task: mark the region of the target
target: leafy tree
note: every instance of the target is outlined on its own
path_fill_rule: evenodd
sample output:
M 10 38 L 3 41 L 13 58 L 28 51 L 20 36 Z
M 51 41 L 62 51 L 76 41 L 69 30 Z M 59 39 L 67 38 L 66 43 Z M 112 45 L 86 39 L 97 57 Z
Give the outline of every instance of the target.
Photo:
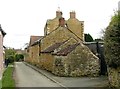
M 93 39 L 91 35 L 89 34 L 84 34 L 85 36 L 85 42 L 93 42 Z
M 15 57 L 15 61 L 20 61 L 24 59 L 24 58 L 23 54 L 16 54 Z
M 10 56 L 14 56 L 16 52 L 15 51 L 14 49 L 10 48 L 9 48 L 5 50 L 5 58 L 8 58 Z
M 15 54 L 16 53 L 14 49 L 10 48 L 7 48 L 5 51 L 5 59 L 9 60 L 10 63 L 14 62 L 14 58 Z
M 20 57 L 19 59 L 19 54 L 16 54 L 15 57 L 15 61 L 19 61 Z
M 104 39 L 105 52 L 105 56 L 108 64 L 110 68 L 111 67 L 115 68 L 120 67 L 120 15 L 116 13 L 115 16 L 113 16 L 109 25 L 106 29 Z
M 104 37 L 104 42 L 105 56 L 108 67 L 108 76 L 109 82 L 111 87 L 118 87 L 120 86 L 120 82 L 119 82 L 120 80 L 118 74 L 119 76 L 120 61 L 120 12 L 116 12 L 114 16 L 111 18 L 111 22 L 110 22 L 108 27 L 106 29 Z

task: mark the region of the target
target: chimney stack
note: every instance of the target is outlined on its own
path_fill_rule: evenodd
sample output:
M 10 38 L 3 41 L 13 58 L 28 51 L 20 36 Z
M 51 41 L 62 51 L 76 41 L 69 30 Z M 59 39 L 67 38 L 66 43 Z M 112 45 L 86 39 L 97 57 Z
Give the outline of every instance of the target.
M 65 20 L 62 16 L 59 20 L 59 26 L 64 27 L 65 25 Z
M 56 17 L 61 18 L 62 16 L 62 12 L 60 11 L 56 11 Z
M 71 11 L 73 12 L 70 12 L 70 18 L 76 18 L 76 14 L 75 11 Z

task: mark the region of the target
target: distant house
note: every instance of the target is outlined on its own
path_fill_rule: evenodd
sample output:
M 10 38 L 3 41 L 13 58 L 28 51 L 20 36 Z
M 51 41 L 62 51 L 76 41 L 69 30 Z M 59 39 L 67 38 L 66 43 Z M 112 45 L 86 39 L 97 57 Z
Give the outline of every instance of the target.
M 2 78 L 3 67 L 3 63 L 4 59 L 3 61 L 4 56 L 3 53 L 4 55 L 4 51 L 3 48 L 4 50 L 3 43 L 3 38 L 6 34 L 2 29 L 0 24 L 0 78 Z
M 39 58 L 39 51 L 40 49 L 39 49 L 39 44 L 38 44 L 40 39 L 43 38 L 43 36 L 32 36 L 30 38 L 29 44 L 28 47 L 26 48 L 27 55 L 26 55 L 25 61 L 28 61 L 28 62 L 31 61 L 31 62 L 36 63 L 38 62 L 38 58 Z M 38 45 L 37 44 L 38 44 Z
M 14 49 L 17 54 L 24 54 L 25 53 L 24 50 L 20 49 Z

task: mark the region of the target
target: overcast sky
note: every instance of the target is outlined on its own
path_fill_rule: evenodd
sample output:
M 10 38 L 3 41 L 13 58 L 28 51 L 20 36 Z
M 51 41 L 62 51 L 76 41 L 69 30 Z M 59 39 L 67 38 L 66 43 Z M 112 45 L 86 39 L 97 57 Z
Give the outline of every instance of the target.
M 99 38 L 101 33 L 101 29 L 103 29 L 107 26 L 108 26 L 111 16 L 114 14 L 114 10 L 117 10 L 118 8 L 118 1 L 120 0 L 0 0 L 0 24 L 1 24 L 3 29 L 7 34 L 4 39 L 4 45 L 8 47 L 18 48 L 22 48 L 24 45 L 24 44 L 29 42 L 30 38 L 31 35 L 35 35 L 42 36 L 44 33 L 44 27 L 47 19 L 53 19 L 56 15 L 56 11 L 60 6 L 60 9 L 63 13 L 63 17 L 67 20 L 69 17 L 69 12 L 74 10 L 76 12 L 76 16 L 80 21 L 84 21 L 84 33 L 90 33 L 93 37 L 94 39 Z

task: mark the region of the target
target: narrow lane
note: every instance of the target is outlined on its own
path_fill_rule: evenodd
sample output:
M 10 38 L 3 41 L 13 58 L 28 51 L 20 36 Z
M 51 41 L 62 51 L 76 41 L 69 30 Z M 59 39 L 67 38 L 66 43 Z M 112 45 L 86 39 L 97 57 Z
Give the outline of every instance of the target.
M 29 67 L 24 64 L 25 63 L 20 62 L 16 62 L 15 65 L 15 71 L 14 75 L 15 77 L 16 87 L 60 87 L 60 86 L 47 78 L 41 74 Z

